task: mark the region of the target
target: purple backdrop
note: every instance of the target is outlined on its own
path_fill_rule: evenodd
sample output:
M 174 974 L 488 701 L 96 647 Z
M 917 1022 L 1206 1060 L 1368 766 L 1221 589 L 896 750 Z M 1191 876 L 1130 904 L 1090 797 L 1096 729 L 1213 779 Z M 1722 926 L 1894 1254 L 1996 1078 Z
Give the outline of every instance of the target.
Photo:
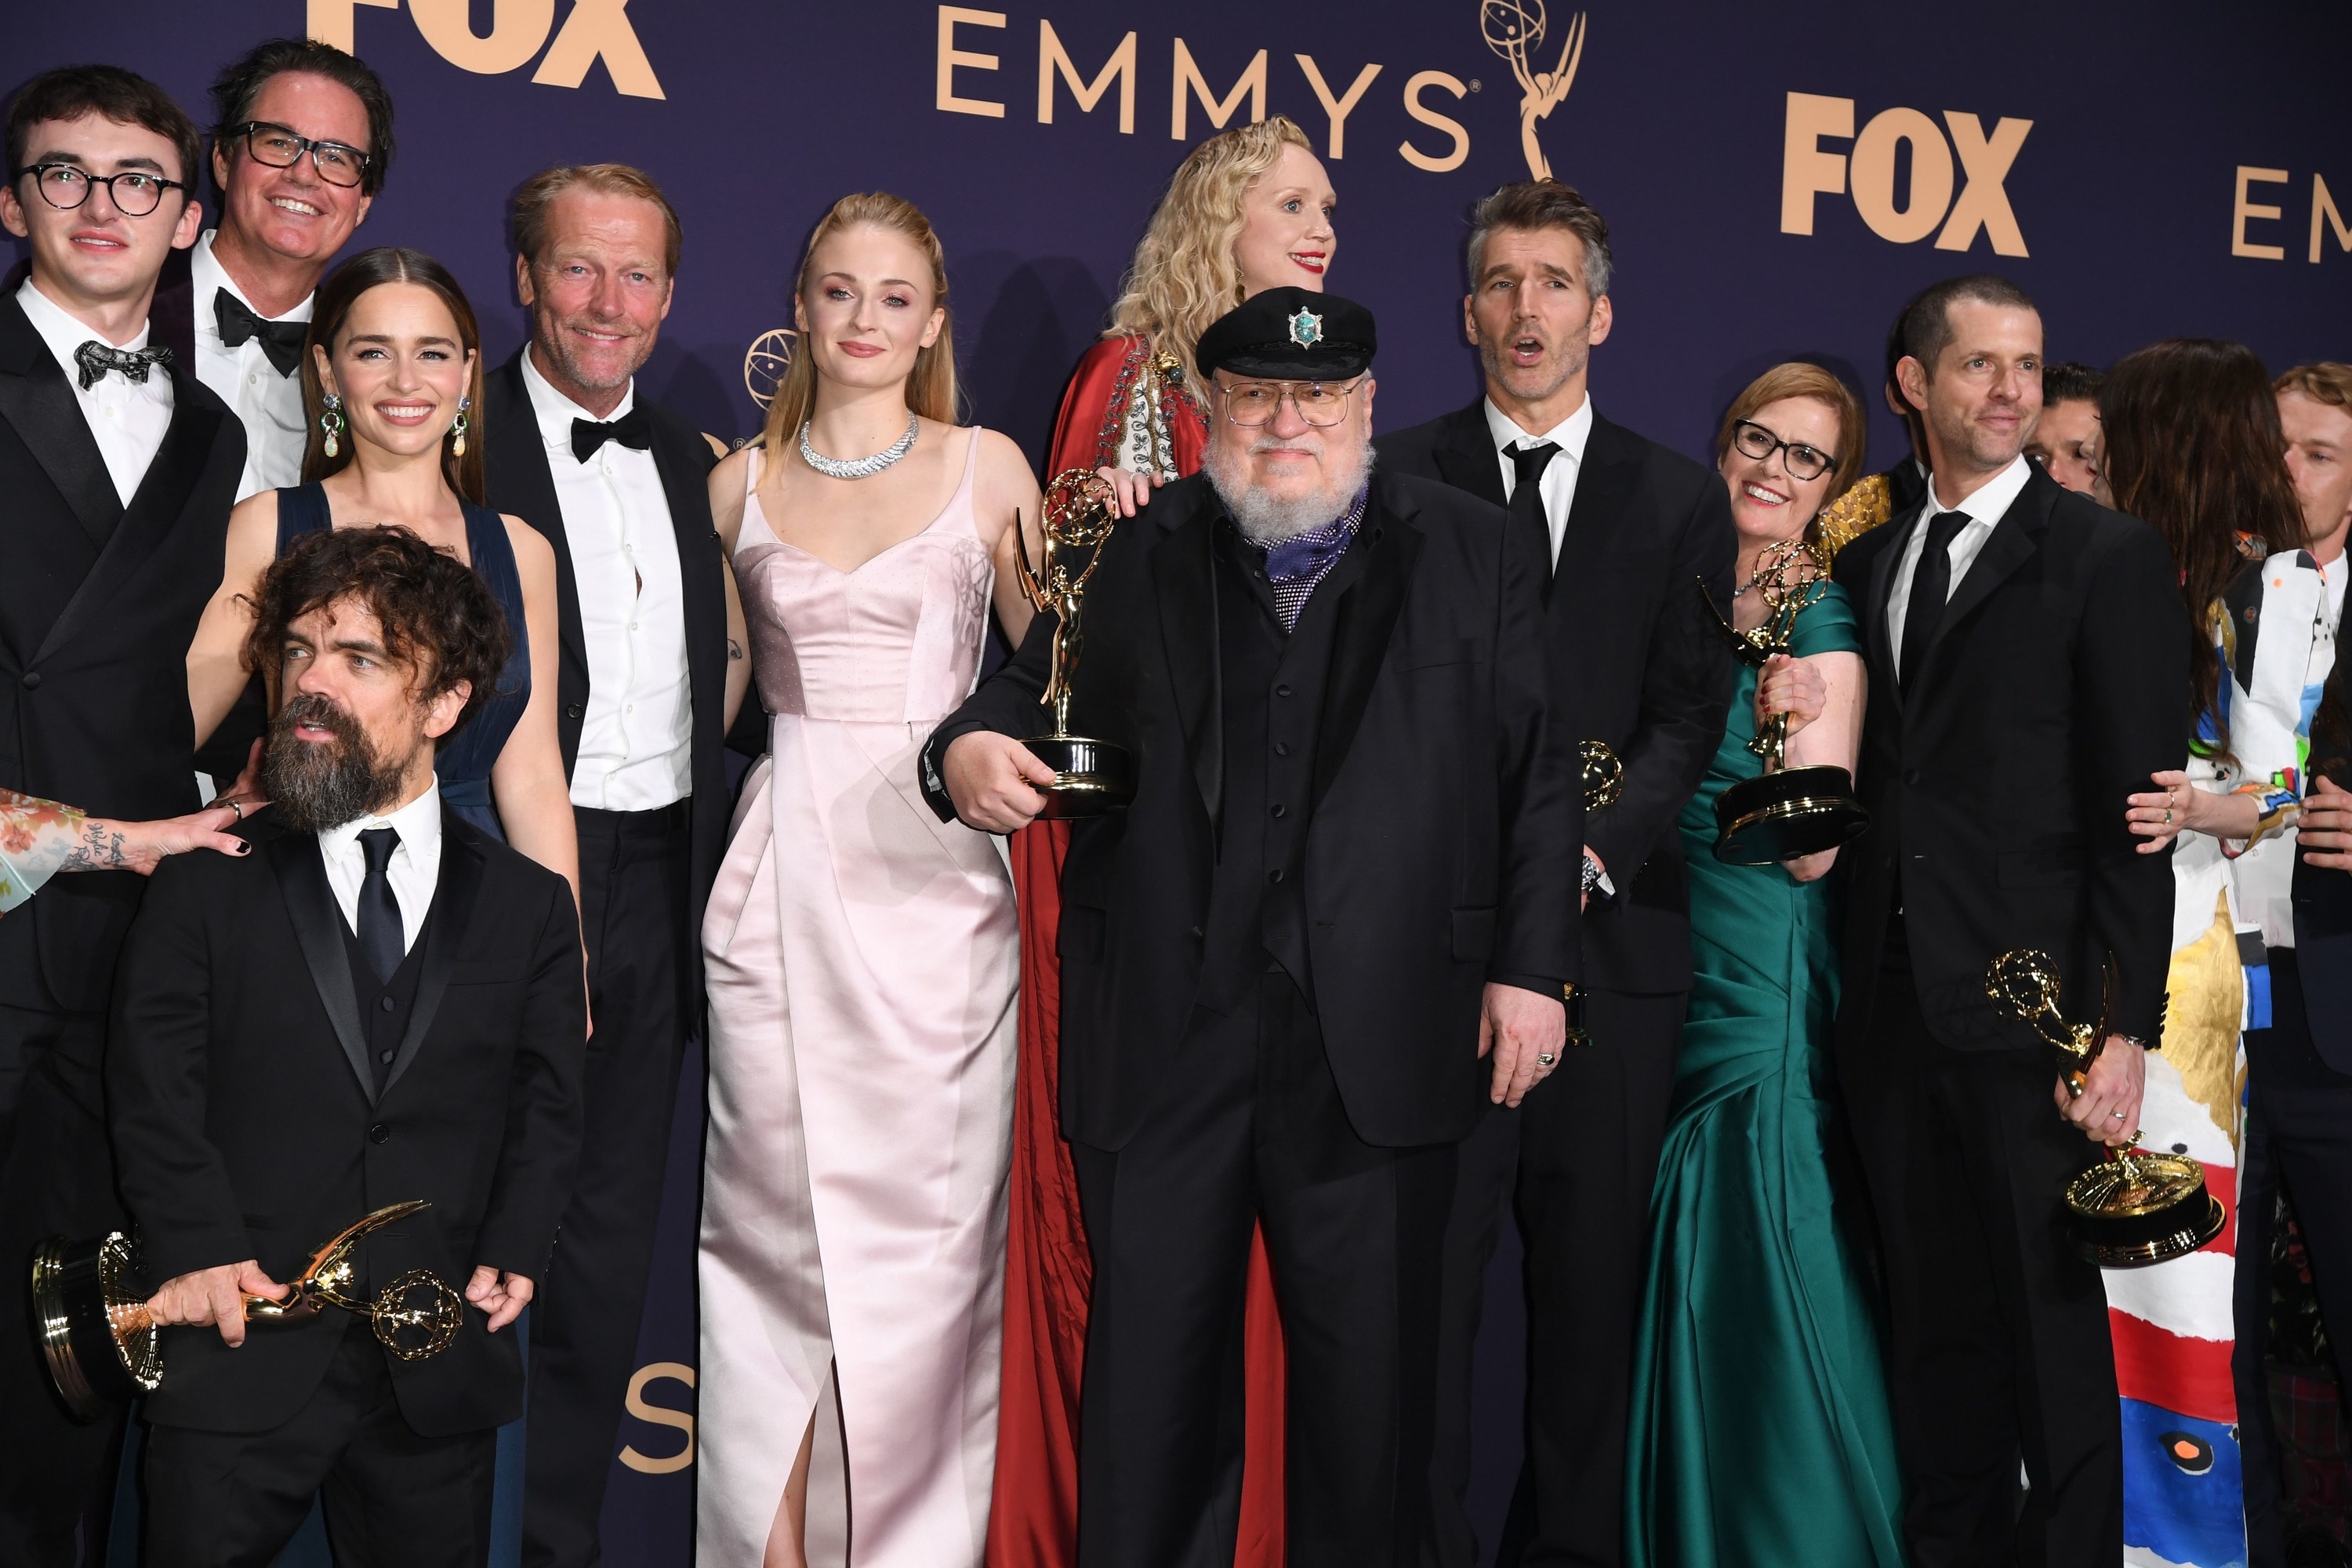
M 1408 425 L 1469 400 L 1476 379 L 1458 331 L 1463 214 L 1477 194 L 1530 171 L 1522 110 L 1578 38 L 1573 80 L 1534 130 L 1531 151 L 1596 201 L 1615 226 L 1617 329 L 1597 355 L 1594 394 L 1612 417 L 1702 456 L 1722 405 L 1758 370 L 1800 353 L 1847 370 L 1874 408 L 1874 468 L 1900 454 L 1900 431 L 1874 395 L 1885 329 L 1902 300 L 1938 275 L 1997 267 L 2042 302 L 2052 355 L 2102 363 L 2161 335 L 2242 338 L 2273 364 L 2352 354 L 2352 107 L 2336 67 L 2352 51 L 2352 10 L 2309 2 L 2229 11 L 2170 0 L 1969 7 L 1646 5 L 1607 0 L 1543 16 L 1536 0 L 1429 0 L 1377 6 L 1209 0 L 1177 8 L 1051 0 L 1000 10 L 886 0 L 836 6 L 714 0 L 118 0 L 109 6 L 29 5 L 9 26 L 8 86 L 49 65 L 100 57 L 156 76 L 195 110 L 217 65 L 261 36 L 303 31 L 352 45 L 389 79 L 399 102 L 401 153 L 361 242 L 412 244 L 441 255 L 471 287 L 495 357 L 522 339 L 501 227 L 507 194 L 543 164 L 611 159 L 643 165 L 670 191 L 688 229 L 676 306 L 645 384 L 722 437 L 756 429 L 746 351 L 789 319 L 788 285 L 805 232 L 835 195 L 887 187 L 923 205 L 947 242 L 971 415 L 1042 456 L 1065 375 L 1098 328 L 1130 247 L 1181 151 L 1226 116 L 1287 112 L 1322 146 L 1341 200 L 1332 286 L 1374 308 L 1383 327 L 1381 425 Z M 684 1563 L 690 1478 L 686 1416 L 629 1419 L 608 1517 L 614 1562 Z M 683 1115 L 640 1394 L 646 1408 L 690 1409 L 690 1390 L 660 1368 L 690 1363 L 691 1185 L 698 1116 Z M 1491 1332 L 1479 1377 L 1494 1418 L 1480 1511 L 1494 1519 L 1516 1462 L 1514 1344 Z M 1538 35 L 1520 78 L 1503 46 Z

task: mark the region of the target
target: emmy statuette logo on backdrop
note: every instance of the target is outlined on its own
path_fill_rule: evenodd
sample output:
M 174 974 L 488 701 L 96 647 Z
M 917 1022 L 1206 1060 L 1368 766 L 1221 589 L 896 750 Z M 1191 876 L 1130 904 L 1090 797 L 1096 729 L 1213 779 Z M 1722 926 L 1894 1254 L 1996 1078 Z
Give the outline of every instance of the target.
M 777 328 L 760 333 L 746 351 L 741 376 L 748 395 L 763 412 L 770 407 L 791 361 L 798 334 L 793 328 Z
M 1521 142 L 1531 179 L 1555 178 L 1539 140 L 1538 124 L 1566 98 L 1572 86 L 1580 64 L 1585 37 L 1586 15 L 1580 11 L 1570 20 L 1556 65 L 1548 71 L 1530 64 L 1531 55 L 1540 59 L 1549 25 L 1543 0 L 1481 0 L 1481 28 L 1488 47 L 1509 64 L 1521 90 Z

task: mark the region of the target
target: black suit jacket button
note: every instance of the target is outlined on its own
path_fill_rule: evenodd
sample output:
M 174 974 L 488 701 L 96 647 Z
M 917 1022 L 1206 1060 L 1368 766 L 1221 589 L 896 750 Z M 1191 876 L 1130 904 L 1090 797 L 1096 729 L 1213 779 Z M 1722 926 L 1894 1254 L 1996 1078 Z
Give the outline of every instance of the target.
M 1286 814 L 1286 806 L 1281 803 L 1276 803 L 1270 806 L 1270 813 L 1272 816 L 1278 819 L 1284 817 Z
M 377 1058 L 380 1063 L 387 1066 L 391 1064 L 394 1058 L 395 1053 L 392 1050 L 388 1049 L 379 1053 Z
M 1270 883 L 1278 885 L 1285 880 L 1285 873 L 1283 869 L 1277 868 L 1269 871 L 1266 878 Z
M 42 677 L 38 671 L 27 671 L 21 679 L 21 686 L 27 690 L 37 689 L 42 683 Z
M 1904 782 L 1907 784 L 1916 784 L 1920 782 L 1921 773 L 1917 768 L 1906 769 L 1904 774 Z
M 583 706 L 580 704 L 567 705 L 566 711 L 567 718 L 577 721 L 583 717 Z
M 1276 742 L 1274 748 L 1276 754 L 1280 757 L 1287 757 L 1292 752 L 1288 742 Z
M 1275 692 L 1277 697 L 1286 699 L 1293 695 L 1293 688 L 1287 683 L 1278 683 L 1275 689 Z
M 387 1142 L 392 1133 L 389 1126 L 382 1121 L 371 1126 L 367 1131 L 368 1141 L 380 1145 Z
M 1204 935 L 1203 928 L 1197 924 L 1190 927 L 1190 935 L 1196 940 L 1202 940 Z

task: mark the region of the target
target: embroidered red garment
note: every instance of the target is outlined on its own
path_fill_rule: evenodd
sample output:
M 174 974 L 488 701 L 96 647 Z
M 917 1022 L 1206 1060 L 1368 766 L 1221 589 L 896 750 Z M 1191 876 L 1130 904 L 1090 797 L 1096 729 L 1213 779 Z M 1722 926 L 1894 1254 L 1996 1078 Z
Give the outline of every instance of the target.
M 1040 822 L 1012 837 L 1011 853 L 1021 921 L 1021 977 L 999 1437 L 986 1561 L 990 1568 L 1076 1568 L 1078 1409 L 1092 1269 L 1071 1162 L 1058 1129 L 1058 968 L 1055 951 L 1067 826 Z M 1262 1231 L 1253 1236 L 1244 1321 L 1245 1444 L 1235 1568 L 1281 1568 L 1284 1556 L 1284 1346 Z M 1149 351 L 1144 339 L 1129 337 L 1103 340 L 1080 361 L 1061 405 L 1046 472 L 1116 466 L 1130 418 L 1157 415 L 1179 475 L 1191 475 L 1201 464 L 1206 428 L 1199 413 L 1174 389 L 1164 389 L 1153 411 L 1137 395 Z

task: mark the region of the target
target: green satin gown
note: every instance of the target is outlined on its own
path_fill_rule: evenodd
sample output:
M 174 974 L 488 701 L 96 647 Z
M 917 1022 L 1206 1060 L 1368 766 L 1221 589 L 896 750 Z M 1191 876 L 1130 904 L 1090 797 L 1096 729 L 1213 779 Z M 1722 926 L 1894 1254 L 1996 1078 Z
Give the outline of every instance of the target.
M 1899 1483 L 1870 1287 L 1835 1215 L 1823 1142 L 1832 1113 L 1829 1037 L 1837 998 L 1841 910 L 1834 877 L 1801 885 L 1779 866 L 1740 868 L 1716 860 L 1714 803 L 1724 789 L 1761 771 L 1753 752 L 1755 671 L 1744 668 L 1721 744 L 1702 786 L 1678 819 L 1689 868 L 1695 982 L 1677 1064 L 1675 1093 L 1652 1204 L 1652 1237 L 1638 1324 L 1629 1433 L 1626 1561 L 1633 1568 L 1895 1568 L 1902 1563 Z M 1862 651 L 1851 600 L 1834 584 L 1798 619 L 1791 652 Z

